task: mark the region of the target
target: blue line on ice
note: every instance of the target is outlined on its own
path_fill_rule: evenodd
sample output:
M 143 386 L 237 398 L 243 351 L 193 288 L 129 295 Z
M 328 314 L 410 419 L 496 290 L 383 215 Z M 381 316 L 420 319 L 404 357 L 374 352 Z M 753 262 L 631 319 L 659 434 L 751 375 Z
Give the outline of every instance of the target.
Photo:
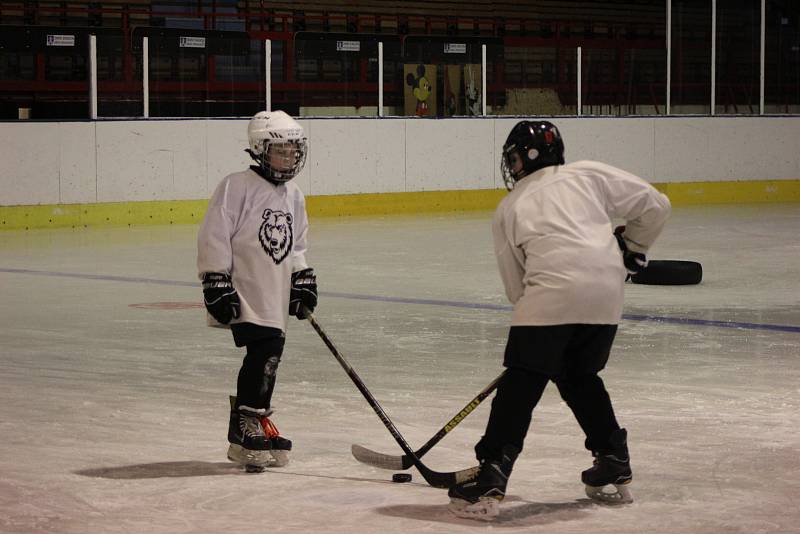
M 634 321 L 662 322 L 663 323 L 738 329 L 777 331 L 783 332 L 800 333 L 800 326 L 713 320 L 634 314 L 624 314 L 622 319 Z M 334 292 L 321 292 L 322 296 L 338 298 L 397 303 L 423 305 L 442 306 L 471 309 L 480 309 L 498 311 L 508 311 L 512 308 L 507 305 L 440 300 L 381 296 Z M 201 283 L 175 280 L 166 280 L 149 278 L 62 272 L 25 269 L 0 268 L 0 272 L 15 274 L 22 274 L 118 282 L 155 284 L 162 285 L 192 287 L 199 287 Z

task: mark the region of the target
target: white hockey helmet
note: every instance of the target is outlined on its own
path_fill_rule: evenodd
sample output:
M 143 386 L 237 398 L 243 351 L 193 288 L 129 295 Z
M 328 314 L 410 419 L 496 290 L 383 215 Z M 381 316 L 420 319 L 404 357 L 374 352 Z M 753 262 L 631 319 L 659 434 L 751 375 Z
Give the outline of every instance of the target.
M 249 153 L 259 165 L 263 172 L 265 177 L 276 182 L 287 182 L 296 176 L 302 169 L 305 163 L 307 154 L 307 138 L 301 125 L 284 111 L 262 111 L 258 113 L 249 121 L 248 128 Z M 291 148 L 291 155 L 286 163 L 279 167 L 271 161 L 270 153 L 271 147 L 286 149 Z

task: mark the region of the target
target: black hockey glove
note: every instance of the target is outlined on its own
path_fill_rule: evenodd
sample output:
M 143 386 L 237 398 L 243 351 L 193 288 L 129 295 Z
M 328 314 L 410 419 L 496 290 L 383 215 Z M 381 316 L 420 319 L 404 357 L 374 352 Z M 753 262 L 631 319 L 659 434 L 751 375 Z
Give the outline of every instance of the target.
M 620 226 L 615 229 L 614 234 L 617 240 L 619 248 L 621 249 L 623 257 L 623 262 L 629 274 L 637 274 L 647 267 L 648 261 L 645 254 L 629 250 L 624 238 L 623 234 L 625 230 L 625 226 Z
M 313 268 L 308 268 L 292 273 L 289 309 L 289 314 L 294 316 L 301 320 L 307 318 L 304 308 L 312 313 L 317 304 L 318 296 L 316 277 Z
M 222 273 L 205 273 L 202 284 L 204 296 L 204 303 L 206 308 L 215 320 L 223 324 L 228 324 L 231 320 L 240 316 L 240 300 L 237 292 L 233 287 L 230 275 Z

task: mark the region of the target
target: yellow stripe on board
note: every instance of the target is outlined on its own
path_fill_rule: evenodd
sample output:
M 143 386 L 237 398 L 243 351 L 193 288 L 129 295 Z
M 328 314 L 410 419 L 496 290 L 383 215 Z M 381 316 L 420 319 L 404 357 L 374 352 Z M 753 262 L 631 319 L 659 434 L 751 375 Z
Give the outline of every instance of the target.
M 23 229 L 73 227 L 86 227 L 179 224 L 199 223 L 203 218 L 208 204 L 208 200 L 187 200 L 183 201 L 151 201 L 112 203 L 4 206 L 0 207 L 0 229 Z
M 722 204 L 756 203 L 775 202 L 800 202 L 800 180 L 770 180 L 766 181 L 691 182 L 654 184 L 658 189 L 669 197 L 673 205 Z
M 307 201 L 307 209 L 310 217 L 321 216 L 384 215 L 389 214 L 430 213 L 466 211 L 494 210 L 497 205 L 506 193 L 506 189 L 498 190 L 466 190 L 396 193 L 346 195 L 328 196 L 308 196 Z
M 40 228 L 186 224 L 197 224 L 203 219 L 208 200 L 183 200 L 85 204 L 34 205 L 20 206 L 0 206 L 0 229 L 31 229 Z M 345 195 L 307 196 L 309 217 L 403 214 L 493 210 L 506 194 L 505 190 L 493 189 Z M 800 180 L 774 180 L 769 181 L 721 182 L 694 182 L 654 184 L 658 189 L 668 195 L 674 205 L 758 203 L 773 202 L 800 202 Z

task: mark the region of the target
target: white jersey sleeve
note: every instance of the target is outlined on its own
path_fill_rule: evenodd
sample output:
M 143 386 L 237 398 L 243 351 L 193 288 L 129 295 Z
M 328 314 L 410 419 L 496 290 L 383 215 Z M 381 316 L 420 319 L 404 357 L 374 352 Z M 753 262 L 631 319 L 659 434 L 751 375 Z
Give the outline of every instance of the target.
M 206 272 L 217 272 L 230 274 L 232 265 L 231 235 L 238 222 L 238 211 L 235 205 L 235 200 L 243 197 L 242 193 L 232 191 L 237 184 L 231 184 L 231 180 L 227 177 L 221 181 L 210 199 L 207 211 L 198 234 L 198 275 L 201 280 Z
M 671 212 L 671 205 L 667 197 L 655 189 L 648 183 L 637 176 L 618 168 L 598 162 L 582 162 L 588 172 L 596 173 L 602 177 L 601 181 L 604 185 L 608 204 L 607 209 L 610 217 L 624 219 L 626 223 L 625 238 L 630 250 L 646 253 L 660 234 Z
M 307 247 L 308 222 L 304 196 L 298 190 L 298 194 L 296 198 L 295 215 L 294 226 L 295 224 L 295 243 L 292 252 L 292 272 L 296 272 L 308 268 L 308 266 L 305 255 Z

